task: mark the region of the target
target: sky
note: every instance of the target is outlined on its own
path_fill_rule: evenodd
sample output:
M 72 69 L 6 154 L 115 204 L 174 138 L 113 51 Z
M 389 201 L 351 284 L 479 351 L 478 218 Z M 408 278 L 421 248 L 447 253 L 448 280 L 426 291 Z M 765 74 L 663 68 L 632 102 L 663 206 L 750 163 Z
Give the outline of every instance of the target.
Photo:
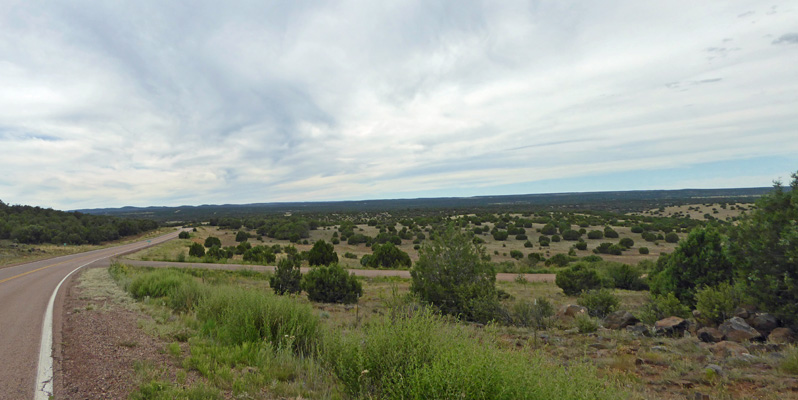
M 0 0 L 0 200 L 10 204 L 25 204 L 60 209 L 461 196 L 594 191 L 768 186 L 798 170 L 798 1 L 500 1 L 148 1 L 69 1 L 61 2 Z

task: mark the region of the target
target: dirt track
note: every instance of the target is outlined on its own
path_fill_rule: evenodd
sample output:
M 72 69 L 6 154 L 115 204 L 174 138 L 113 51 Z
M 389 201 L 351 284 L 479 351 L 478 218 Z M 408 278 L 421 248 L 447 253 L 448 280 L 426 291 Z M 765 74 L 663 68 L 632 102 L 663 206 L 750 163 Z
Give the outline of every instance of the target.
M 193 268 L 216 269 L 227 270 L 250 269 L 256 271 L 274 271 L 275 267 L 271 266 L 246 265 L 238 264 L 220 264 L 190 263 L 132 260 L 122 259 L 120 261 L 126 264 L 136 266 L 161 267 Z M 409 271 L 403 270 L 382 270 L 360 269 L 349 269 L 349 272 L 357 276 L 372 277 L 386 277 L 395 276 L 408 279 L 411 277 Z M 555 274 L 520 274 L 529 282 L 554 282 L 555 278 Z M 496 277 L 497 281 L 514 281 L 520 275 L 512 273 L 497 273 Z M 303 273 L 307 272 L 310 268 L 304 267 L 300 269 Z

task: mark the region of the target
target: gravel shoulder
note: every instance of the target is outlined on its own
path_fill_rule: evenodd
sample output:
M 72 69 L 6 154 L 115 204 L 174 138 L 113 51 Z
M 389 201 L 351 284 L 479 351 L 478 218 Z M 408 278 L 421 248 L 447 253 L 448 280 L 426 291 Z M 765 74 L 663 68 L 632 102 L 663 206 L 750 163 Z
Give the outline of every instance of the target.
M 147 317 L 141 313 L 133 300 L 114 283 L 105 268 L 90 268 L 82 271 L 76 279 L 71 279 L 64 292 L 61 339 L 55 351 L 55 399 L 124 399 L 135 389 L 139 380 L 135 366 L 143 363 L 167 369 L 173 361 L 163 350 L 167 343 L 146 333 L 138 328 L 139 320 Z

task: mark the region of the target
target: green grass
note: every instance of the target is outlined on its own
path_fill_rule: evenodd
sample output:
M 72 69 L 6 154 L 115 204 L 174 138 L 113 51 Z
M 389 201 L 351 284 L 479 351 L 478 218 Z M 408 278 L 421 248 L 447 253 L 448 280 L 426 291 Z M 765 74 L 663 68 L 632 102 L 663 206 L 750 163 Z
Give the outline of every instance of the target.
M 502 348 L 493 328 L 481 331 L 416 307 L 387 308 L 384 316 L 375 316 L 358 325 L 340 327 L 320 318 L 310 304 L 293 297 L 275 295 L 264 288 L 240 287 L 237 274 L 213 271 L 213 280 L 198 270 L 135 268 L 117 264 L 110 268 L 113 277 L 137 298 L 147 300 L 155 323 L 182 325 L 188 345 L 172 342 L 164 350 L 177 359 L 184 370 L 170 375 L 147 366 L 140 366 L 138 389 L 130 398 L 234 398 L 269 397 L 338 398 L 399 398 L 550 399 L 594 399 L 623 397 L 615 383 L 599 377 L 594 367 L 579 361 L 570 361 L 567 368 L 550 362 L 545 356 L 526 347 L 518 349 Z M 376 279 L 376 284 L 391 285 L 394 306 L 405 305 L 412 300 L 400 295 L 396 281 Z M 195 371 L 203 380 L 190 386 L 185 385 L 186 372 Z M 513 284 L 528 289 L 536 285 Z M 180 312 L 178 319 L 169 316 Z

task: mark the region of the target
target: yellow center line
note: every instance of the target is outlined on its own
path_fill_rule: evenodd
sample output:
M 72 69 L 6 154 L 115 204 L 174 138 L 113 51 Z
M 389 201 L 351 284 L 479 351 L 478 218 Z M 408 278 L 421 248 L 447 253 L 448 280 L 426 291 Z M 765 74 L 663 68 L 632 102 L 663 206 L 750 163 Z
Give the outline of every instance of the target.
M 83 261 L 91 258 L 96 255 L 90 255 L 88 256 L 84 256 L 73 259 L 66 260 L 53 264 L 42 267 L 13 276 L 0 280 L 0 284 L 26 275 L 46 269 L 60 265 L 68 262 L 75 261 Z M 116 248 L 112 248 L 110 249 L 120 250 L 120 248 L 129 246 L 134 247 L 143 243 L 132 243 L 128 245 L 123 245 Z M 147 243 L 150 244 L 157 244 L 161 243 L 161 241 L 153 243 Z M 105 257 L 111 257 L 115 254 L 111 254 Z
M 93 256 L 84 256 L 73 259 L 66 260 L 53 264 L 38 268 L 33 270 L 18 274 L 14 276 L 0 280 L 0 284 L 23 276 L 36 272 L 46 269 L 54 267 L 68 262 L 76 261 L 81 262 L 79 261 L 84 261 L 93 257 Z

